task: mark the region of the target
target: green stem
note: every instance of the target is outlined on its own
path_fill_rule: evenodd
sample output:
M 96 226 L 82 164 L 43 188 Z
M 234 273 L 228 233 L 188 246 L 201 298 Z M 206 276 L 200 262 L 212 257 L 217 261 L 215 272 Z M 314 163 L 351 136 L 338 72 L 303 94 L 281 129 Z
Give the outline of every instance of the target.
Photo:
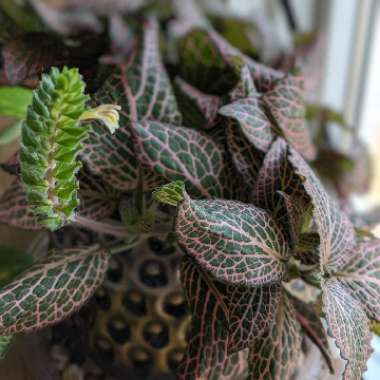
M 75 218 L 74 223 L 82 227 L 84 227 L 99 233 L 108 234 L 120 238 L 127 238 L 131 237 L 131 233 L 123 224 L 115 222 L 110 223 L 104 222 L 99 222 L 83 216 L 77 215 Z

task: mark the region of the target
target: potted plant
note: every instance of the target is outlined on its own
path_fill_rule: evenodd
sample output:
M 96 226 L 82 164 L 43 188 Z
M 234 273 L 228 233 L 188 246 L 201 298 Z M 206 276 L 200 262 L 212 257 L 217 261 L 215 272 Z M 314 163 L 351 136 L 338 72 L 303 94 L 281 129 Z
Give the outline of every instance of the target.
M 34 78 L 16 116 L 22 121 L 8 130 L 20 135 L 19 151 L 2 167 L 16 175 L 13 183 L 0 200 L 0 222 L 34 231 L 49 231 L 48 252 L 22 262 L 4 281 L 0 290 L 0 320 L 1 350 L 5 354 L 15 335 L 52 326 L 52 345 L 60 342 L 58 335 L 74 327 L 74 350 L 82 363 L 92 357 L 105 376 L 137 378 L 222 379 L 291 379 L 299 373 L 301 353 L 308 355 L 311 341 L 320 351 L 330 372 L 340 371 L 331 356 L 328 335 L 334 340 L 343 361 L 343 379 L 360 380 L 370 354 L 371 330 L 379 319 L 380 241 L 363 230 L 369 224 L 351 210 L 345 180 L 363 162 L 336 150 L 328 136 L 328 122 L 337 121 L 345 128 L 344 120 L 331 110 L 305 102 L 304 78 L 300 69 L 300 52 L 292 52 L 272 66 L 259 62 L 260 52 L 250 39 L 236 39 L 235 32 L 253 32 L 249 23 L 213 14 L 207 18 L 192 2 L 164 10 L 153 3 L 124 16 L 109 19 L 109 34 L 87 38 L 52 36 L 36 17 L 33 31 L 3 43 L 3 67 L 7 84 L 25 84 L 25 79 Z M 339 176 L 323 169 L 332 156 Z M 34 7 L 34 11 L 49 25 L 45 8 Z M 21 22 L 7 7 L 6 20 Z M 331 191 L 326 190 L 315 170 L 319 171 Z M 301 290 L 309 289 L 311 296 L 306 299 Z M 76 319 L 71 316 L 85 305 Z M 28 67 L 25 52 L 31 56 Z

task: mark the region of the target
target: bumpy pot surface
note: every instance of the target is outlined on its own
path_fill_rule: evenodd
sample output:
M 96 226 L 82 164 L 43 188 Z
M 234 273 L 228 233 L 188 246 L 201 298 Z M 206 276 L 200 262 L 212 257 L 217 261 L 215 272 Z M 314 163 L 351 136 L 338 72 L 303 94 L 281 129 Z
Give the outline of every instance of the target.
M 52 329 L 52 352 L 63 379 L 126 379 L 161 379 L 174 379 L 177 366 L 182 358 L 186 345 L 186 333 L 190 320 L 184 296 L 179 280 L 179 265 L 181 258 L 181 252 L 177 246 L 168 244 L 162 239 L 152 237 L 143 240 L 132 249 L 113 256 L 104 284 L 98 289 L 92 301 L 79 314 Z

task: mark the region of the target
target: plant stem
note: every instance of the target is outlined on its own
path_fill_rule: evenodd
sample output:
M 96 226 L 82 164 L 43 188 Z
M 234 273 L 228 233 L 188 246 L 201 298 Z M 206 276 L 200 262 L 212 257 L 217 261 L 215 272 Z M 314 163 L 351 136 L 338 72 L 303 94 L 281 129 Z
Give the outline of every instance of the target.
M 114 222 L 110 223 L 102 222 L 95 221 L 89 218 L 79 215 L 75 217 L 74 223 L 79 226 L 84 227 L 99 233 L 108 234 L 120 238 L 127 238 L 131 237 L 131 233 L 123 224 Z

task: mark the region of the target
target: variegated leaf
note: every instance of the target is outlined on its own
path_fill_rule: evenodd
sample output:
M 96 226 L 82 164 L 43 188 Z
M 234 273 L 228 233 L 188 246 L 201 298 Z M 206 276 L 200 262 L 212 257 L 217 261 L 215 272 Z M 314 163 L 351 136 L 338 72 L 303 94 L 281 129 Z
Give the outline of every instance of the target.
M 276 135 L 275 126 L 270 121 L 265 113 L 261 100 L 257 97 L 249 97 L 247 98 L 240 99 L 230 104 L 223 106 L 219 111 L 220 114 L 237 122 L 243 134 L 253 146 L 263 152 L 267 151 Z
M 179 243 L 199 264 L 203 269 L 213 274 L 218 280 L 234 284 L 253 286 L 267 284 L 279 281 L 283 278 L 286 268 L 285 263 L 289 256 L 289 248 L 286 238 L 269 213 L 262 209 L 236 201 L 216 200 L 191 200 L 189 196 L 185 193 L 185 200 L 180 204 L 176 221 L 176 231 Z
M 232 46 L 222 37 L 216 32 L 212 30 L 209 30 L 209 37 L 213 44 L 224 58 L 226 60 L 231 63 L 231 57 L 235 57 L 235 63 L 237 56 L 243 64 L 247 65 L 253 80 L 255 87 L 259 93 L 264 93 L 269 91 L 273 88 L 276 81 L 284 77 L 284 73 L 259 63 L 247 56 L 241 53 L 239 50 Z
M 175 86 L 178 104 L 182 113 L 184 126 L 190 127 L 202 130 L 206 130 L 214 127 L 217 121 L 218 111 L 222 104 L 222 99 L 221 97 L 204 93 L 199 90 L 178 77 L 175 82 L 176 86 Z
M 301 341 L 300 326 L 296 318 L 296 312 L 290 300 L 283 289 L 274 322 L 271 326 L 262 336 L 258 338 L 250 348 L 249 360 L 250 370 L 250 380 L 285 380 L 290 379 L 297 365 L 298 359 L 301 353 Z
M 355 245 L 355 232 L 353 226 L 346 215 L 342 212 L 333 200 L 328 195 L 318 179 L 304 160 L 295 150 L 291 149 L 291 153 L 289 159 L 296 173 L 303 182 L 304 187 L 311 200 L 313 207 L 313 214 L 320 239 L 321 270 L 325 273 L 333 273 L 343 267 L 351 258 L 351 253 Z
M 284 78 L 278 80 L 273 89 L 262 96 L 263 101 L 286 140 L 301 154 L 308 159 L 313 159 L 315 156 L 315 149 L 312 143 L 310 134 L 305 123 L 305 114 L 304 91 L 303 87 L 304 81 L 302 75 L 289 75 Z
M 16 179 L 6 191 L 0 199 L 0 222 L 17 227 L 30 230 L 35 230 L 43 228 L 38 222 L 36 217 L 28 203 L 25 191 L 20 180 Z
M 168 181 L 183 180 L 189 192 L 196 197 L 203 197 L 208 198 L 212 197 L 227 198 L 231 196 L 232 189 L 230 171 L 226 169 L 226 156 L 224 147 L 216 142 L 203 132 L 183 127 L 177 127 L 152 121 L 134 122 L 132 126 L 136 144 L 136 152 L 139 160 L 153 171 Z
M 226 134 L 227 146 L 236 170 L 240 173 L 243 180 L 251 188 L 256 184 L 257 176 L 263 161 L 264 154 L 254 147 L 242 133 L 239 126 L 236 122 L 232 121 L 227 123 L 226 128 Z
M 297 319 L 301 326 L 303 330 L 310 339 L 319 349 L 327 364 L 332 374 L 335 370 L 332 360 L 332 355 L 330 350 L 329 345 L 327 334 L 320 317 L 317 313 L 315 308 L 311 305 L 303 302 L 293 297 L 291 299 L 296 311 Z
M 236 352 L 244 349 L 248 347 L 262 334 L 271 326 L 275 317 L 282 293 L 280 284 L 272 284 L 272 285 L 248 288 L 244 286 L 238 286 L 232 285 L 228 286 L 227 298 L 226 303 L 228 307 L 229 335 L 229 352 Z
M 229 96 L 230 101 L 233 102 L 238 101 L 236 100 L 249 97 L 253 97 L 258 95 L 251 73 L 247 64 L 243 63 L 240 67 L 240 76 L 239 80 L 233 89 L 230 91 Z
M 301 231 L 303 217 L 306 212 L 309 202 L 309 198 L 305 190 L 301 179 L 295 172 L 289 161 L 289 151 L 287 143 L 282 138 L 278 138 L 272 145 L 265 157 L 259 172 L 257 178 L 253 191 L 253 203 L 258 206 L 272 212 L 274 218 L 284 229 L 293 248 L 295 247 L 298 241 L 298 236 Z
M 228 311 L 224 301 L 223 294 L 226 294 L 226 285 L 215 281 L 210 275 L 199 269 L 191 259 L 185 258 L 181 267 L 181 275 L 184 286 L 186 297 L 189 304 L 192 316 L 192 322 L 187 350 L 183 359 L 179 367 L 179 374 L 178 378 L 181 380 L 195 379 L 199 380 L 204 379 L 217 380 L 221 379 L 225 380 L 229 379 L 233 380 L 239 378 L 236 373 L 244 373 L 245 369 L 241 360 L 238 360 L 241 354 L 237 353 L 228 356 Z M 228 368 L 235 362 L 235 369 Z
M 360 303 L 353 298 L 344 286 L 334 279 L 330 279 L 323 285 L 323 304 L 329 331 L 335 340 L 336 344 L 340 350 L 341 356 L 346 362 L 342 380 L 360 380 L 366 368 L 366 364 L 371 352 L 370 340 L 371 342 L 371 334 L 369 328 L 369 321 Z
M 343 285 L 350 294 L 352 296 L 361 303 L 369 316 L 374 319 L 380 321 L 380 239 L 363 242 L 358 244 L 351 253 L 351 260 L 333 275 L 339 283 Z
M 165 71 L 159 51 L 158 30 L 158 25 L 152 18 L 144 22 L 144 32 L 142 46 L 137 46 L 126 62 L 121 63 L 111 76 L 106 80 L 102 87 L 94 96 L 94 104 L 117 103 L 123 108 L 120 114 L 120 127 L 112 136 L 98 125 L 94 124 L 94 131 L 87 141 L 82 157 L 92 172 L 100 176 L 102 180 L 121 190 L 130 190 L 136 188 L 138 175 L 138 165 L 129 128 L 129 123 L 138 120 L 155 120 L 174 125 L 181 124 L 181 118 L 170 81 Z M 144 180 L 146 189 L 153 189 L 161 180 L 148 171 L 145 171 Z
M 120 197 L 120 193 L 108 184 L 105 184 L 100 178 L 89 173 L 86 168 L 82 168 L 79 177 L 79 181 L 80 185 L 79 194 L 80 203 L 77 212 L 81 215 L 93 219 L 100 219 L 112 215 L 117 208 Z
M 294 254 L 295 258 L 299 260 L 303 264 L 307 265 L 311 265 L 318 264 L 320 255 L 319 252 L 320 243 L 320 239 L 318 233 L 312 232 L 307 233 L 302 233 L 299 237 L 296 248 Z
M 77 249 L 58 251 L 54 252 L 21 274 L 9 284 L 0 290 L 0 334 L 10 334 L 35 330 L 59 322 L 81 307 L 89 298 L 102 282 L 108 267 L 109 253 L 98 247 L 93 248 Z
M 212 32 L 206 28 L 194 28 L 188 33 L 179 39 L 177 44 L 179 59 L 179 65 L 181 77 L 204 92 L 216 95 L 222 95 L 228 92 L 235 86 L 239 79 L 239 74 L 232 62 L 232 56 L 223 55 L 218 46 L 214 42 L 212 36 Z
M 261 93 L 271 90 L 274 86 L 275 81 L 284 77 L 283 73 L 259 63 L 250 58 L 231 45 L 213 29 L 209 28 L 193 28 L 191 31 L 178 41 L 179 65 L 181 72 L 181 76 L 204 92 L 215 94 L 223 94 L 233 90 L 240 80 L 240 67 L 245 64 L 248 68 L 256 89 Z

